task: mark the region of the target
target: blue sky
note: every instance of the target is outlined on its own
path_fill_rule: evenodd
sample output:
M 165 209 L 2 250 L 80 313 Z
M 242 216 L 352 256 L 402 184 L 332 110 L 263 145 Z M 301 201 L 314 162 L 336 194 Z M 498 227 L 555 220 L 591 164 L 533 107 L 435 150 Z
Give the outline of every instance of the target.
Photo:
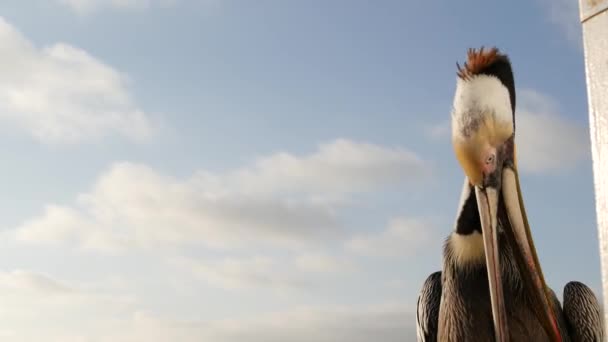
M 546 278 L 559 296 L 567 280 L 583 280 L 599 293 L 600 281 L 588 131 L 584 65 L 576 6 L 567 1 L 518 1 L 491 4 L 484 2 L 363 1 L 101 0 L 20 1 L 0 3 L 0 104 L 2 168 L 0 203 L 5 208 L 0 239 L 1 336 L 16 341 L 337 341 L 415 341 L 414 320 L 416 296 L 425 277 L 440 267 L 442 242 L 452 228 L 464 175 L 452 155 L 448 122 L 454 90 L 456 62 L 463 60 L 467 47 L 498 46 L 512 58 L 518 91 L 516 139 L 525 201 Z

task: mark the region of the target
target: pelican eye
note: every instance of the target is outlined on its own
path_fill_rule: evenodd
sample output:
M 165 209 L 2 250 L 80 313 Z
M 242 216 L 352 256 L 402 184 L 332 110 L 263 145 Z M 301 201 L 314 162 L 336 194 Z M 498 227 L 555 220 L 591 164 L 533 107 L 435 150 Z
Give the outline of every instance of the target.
M 488 156 L 487 155 L 486 162 L 485 160 L 486 165 L 492 165 L 494 163 L 495 159 L 495 153 L 494 155 L 493 153 Z

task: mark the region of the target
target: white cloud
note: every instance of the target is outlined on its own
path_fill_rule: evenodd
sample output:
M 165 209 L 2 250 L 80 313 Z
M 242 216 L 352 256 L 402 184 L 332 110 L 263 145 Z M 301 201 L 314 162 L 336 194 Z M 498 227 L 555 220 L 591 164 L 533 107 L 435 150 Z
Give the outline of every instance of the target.
M 590 157 L 590 147 L 587 127 L 581 124 L 560 115 L 556 101 L 550 97 L 534 90 L 520 88 L 517 92 L 516 127 L 516 144 L 518 165 L 521 171 L 531 173 L 542 173 L 569 170 Z M 452 132 L 445 127 L 450 127 L 450 123 L 446 120 L 435 125 L 428 130 L 429 137 L 433 139 L 440 137 L 447 138 Z
M 140 10 L 149 8 L 151 6 L 159 6 L 163 7 L 172 5 L 178 0 L 56 0 L 61 4 L 66 6 L 78 14 L 82 15 L 91 13 L 96 11 L 108 9 L 121 10 Z
M 431 238 L 432 225 L 421 220 L 397 218 L 391 221 L 386 229 L 378 233 L 369 233 L 356 236 L 351 239 L 346 243 L 346 247 L 353 252 L 365 255 L 378 256 L 398 256 L 411 255 L 416 252 L 417 248 L 426 244 Z
M 21 292 L 42 294 L 46 295 L 63 294 L 68 294 L 73 292 L 67 285 L 61 283 L 46 275 L 22 270 L 15 270 L 10 272 L 0 272 L 0 287 L 4 293 L 9 292 Z
M 50 341 L 125 342 L 203 341 L 224 342 L 242 341 L 261 342 L 285 341 L 296 342 L 302 341 L 329 342 L 347 341 L 364 342 L 378 339 L 384 341 L 415 341 L 415 319 L 411 308 L 403 303 L 360 306 L 295 307 L 284 311 L 244 316 L 238 313 L 227 318 L 193 319 L 188 321 L 188 317 L 158 316 L 155 312 L 141 311 L 148 305 L 116 290 L 104 290 L 99 285 L 87 286 L 96 290 L 83 290 L 82 286 L 75 286 L 43 274 L 21 270 L 7 272 L 0 271 L 0 319 L 3 323 L 0 332 L 0 337 L 19 342 Z
M 349 259 L 336 257 L 325 253 L 305 253 L 307 254 L 302 254 L 296 257 L 295 261 L 295 265 L 300 271 L 315 273 L 325 273 L 338 274 L 349 273 L 355 271 L 356 267 Z
M 430 167 L 414 153 L 402 148 L 389 148 L 373 144 L 354 142 L 343 138 L 319 146 L 318 151 L 310 155 L 301 157 L 284 152 L 258 159 L 253 166 L 237 170 L 226 175 L 215 175 L 200 171 L 198 177 L 203 182 L 214 186 L 217 192 L 236 191 L 243 193 L 276 193 L 305 192 L 310 194 L 343 193 L 355 193 L 367 191 L 383 186 L 389 186 L 406 181 L 419 181 L 429 177 Z
M 344 233 L 335 216 L 334 209 L 326 204 L 308 200 L 309 196 L 321 193 L 336 195 L 367 191 L 380 186 L 394 185 L 425 177 L 427 166 L 411 152 L 344 140 L 339 140 L 329 144 L 321 145 L 318 151 L 308 156 L 299 157 L 284 153 L 260 159 L 253 166 L 236 170 L 223 175 L 201 171 L 189 179 L 181 180 L 163 175 L 146 166 L 127 163 L 117 163 L 100 177 L 90 192 L 80 195 L 75 206 L 48 205 L 42 216 L 24 222 L 14 233 L 19 241 L 35 243 L 72 243 L 81 248 L 105 251 L 119 251 L 126 248 L 192 244 L 201 244 L 214 248 L 242 247 L 257 242 L 294 247 L 316 241 L 330 240 Z
M 542 6 L 547 13 L 548 19 L 562 30 L 568 40 L 573 44 L 582 49 L 582 26 L 580 22 L 579 3 L 577 0 L 539 0 L 540 5 Z
M 86 217 L 77 210 L 72 208 L 53 205 L 49 205 L 45 209 L 44 213 L 41 217 L 26 221 L 22 225 L 15 233 L 15 238 L 19 241 L 42 244 L 47 244 L 68 243 L 75 244 L 86 250 L 97 250 L 109 253 L 117 253 L 122 251 L 132 245 L 133 243 L 129 238 L 122 235 L 118 232 L 108 231 L 110 228 L 105 228 L 101 226 L 96 222 Z
M 305 285 L 302 277 L 297 275 L 284 265 L 270 258 L 266 257 L 238 258 L 230 257 L 218 260 L 197 260 L 186 258 L 175 258 L 172 263 L 185 269 L 197 278 L 210 285 L 224 289 L 233 290 L 240 290 L 249 289 L 278 291 L 283 292 L 301 289 Z
M 575 166 L 580 162 L 589 158 L 590 154 L 590 145 L 588 131 L 584 125 L 577 123 L 559 115 L 558 107 L 554 100 L 535 91 L 529 90 L 523 90 L 518 93 L 520 108 L 516 114 L 516 140 L 518 165 L 524 172 L 539 173 L 560 170 L 567 170 Z
M 0 336 L 15 341 L 92 341 L 95 337 L 119 326 L 121 322 L 117 317 L 121 316 L 126 320 L 134 310 L 133 306 L 136 301 L 132 297 L 101 290 L 97 285 L 90 286 L 99 288 L 95 291 L 79 288 L 53 278 L 47 275 L 23 270 L 15 270 L 10 272 L 0 271 L 0 300 L 3 304 L 0 308 L 0 319 L 3 323 L 0 332 Z M 36 329 L 32 329 L 32 324 L 36 324 Z
M 68 143 L 99 138 L 110 133 L 115 133 L 138 140 L 148 137 L 154 129 L 147 115 L 135 105 L 128 91 L 126 76 L 82 50 L 64 43 L 38 48 L 6 21 L 0 18 L 0 97 L 0 120 L 11 123 L 25 130 L 42 142 L 53 143 Z
M 25 222 L 15 231 L 18 241 L 38 243 L 73 243 L 84 249 L 91 249 L 107 252 L 116 252 L 133 247 L 150 247 L 167 245 L 200 244 L 215 248 L 243 246 L 252 241 L 261 241 L 273 244 L 298 244 L 337 233 L 338 227 L 333 215 L 328 208 L 302 203 L 291 203 L 277 199 L 219 195 L 208 191 L 205 187 L 190 180 L 180 181 L 163 176 L 146 166 L 123 163 L 114 166 L 101 177 L 91 192 L 80 196 L 75 207 L 49 205 L 42 216 Z
M 112 336 L 102 341 L 133 342 L 148 341 L 152 342 L 161 341 L 202 341 L 225 342 L 247 341 L 254 342 L 276 342 L 280 341 L 299 342 L 340 342 L 344 341 L 359 342 L 379 341 L 392 342 L 416 341 L 415 324 L 415 316 L 406 307 L 399 305 L 382 305 L 373 307 L 305 308 L 271 314 L 261 315 L 255 318 L 250 318 L 205 322 L 199 321 L 180 321 L 157 317 L 141 311 L 135 315 L 130 333 Z
M 318 284 L 317 279 L 310 276 L 327 275 L 334 275 L 343 276 L 354 272 L 356 268 L 353 262 L 346 258 L 340 258 L 322 253 L 302 253 L 293 259 L 284 256 L 271 258 L 267 256 L 235 257 L 231 256 L 219 258 L 212 258 L 196 259 L 184 257 L 171 258 L 169 263 L 185 272 L 189 276 L 211 286 L 228 290 L 270 290 L 274 292 L 285 293 L 308 289 Z

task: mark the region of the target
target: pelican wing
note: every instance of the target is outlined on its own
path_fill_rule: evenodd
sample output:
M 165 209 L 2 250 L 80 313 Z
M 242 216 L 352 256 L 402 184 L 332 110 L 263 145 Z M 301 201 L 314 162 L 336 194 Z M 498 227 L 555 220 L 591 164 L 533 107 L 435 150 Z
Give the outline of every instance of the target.
M 417 324 L 417 338 L 418 342 L 437 342 L 439 311 L 442 291 L 441 276 L 441 272 L 437 271 L 429 276 L 424 283 L 422 289 L 418 298 L 416 322 Z
M 572 281 L 564 286 L 563 299 L 564 303 L 563 308 L 563 312 L 572 342 L 599 342 L 604 341 L 604 331 L 602 314 L 599 302 L 594 294 L 589 287 L 580 282 Z

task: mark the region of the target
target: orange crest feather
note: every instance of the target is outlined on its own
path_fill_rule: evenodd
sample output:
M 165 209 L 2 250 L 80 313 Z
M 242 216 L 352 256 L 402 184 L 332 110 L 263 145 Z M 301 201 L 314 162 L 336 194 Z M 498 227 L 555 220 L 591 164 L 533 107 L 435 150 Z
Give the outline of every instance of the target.
M 471 77 L 480 73 L 483 69 L 497 60 L 501 56 L 498 49 L 494 47 L 489 50 L 484 50 L 484 47 L 482 47 L 478 50 L 469 47 L 467 54 L 467 60 L 464 64 L 464 67 L 462 67 L 456 62 L 458 71 L 457 73 L 458 77 L 465 80 Z

